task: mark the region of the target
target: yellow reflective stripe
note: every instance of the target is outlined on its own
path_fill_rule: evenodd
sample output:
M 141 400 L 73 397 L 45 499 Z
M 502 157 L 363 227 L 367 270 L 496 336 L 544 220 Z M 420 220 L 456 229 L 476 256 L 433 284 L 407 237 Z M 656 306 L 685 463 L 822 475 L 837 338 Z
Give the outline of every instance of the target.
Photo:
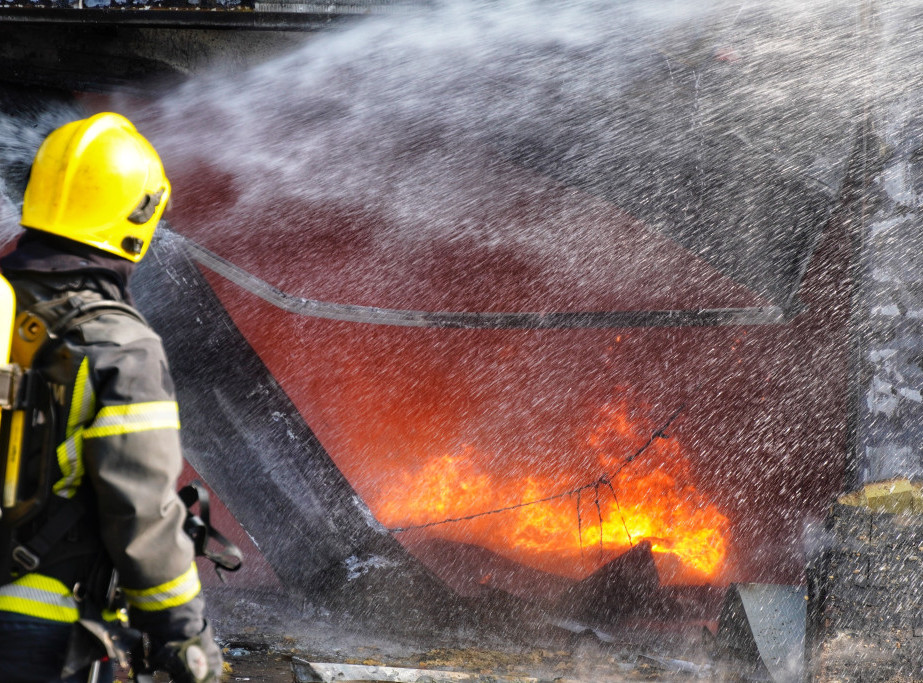
M 68 437 L 88 421 L 92 415 L 95 401 L 94 393 L 88 380 L 89 376 L 89 359 L 85 357 L 81 364 L 76 377 L 68 420 L 67 433 Z
M 145 611 L 158 611 L 184 604 L 196 596 L 201 589 L 196 566 L 193 562 L 189 570 L 173 580 L 148 589 L 138 590 L 123 588 L 123 592 L 129 605 L 137 609 Z
M 118 622 L 123 626 L 128 627 L 128 620 L 127 609 L 121 608 L 118 610 L 103 609 L 101 615 L 104 621 L 114 624 L 114 622 Z
M 111 406 L 106 406 L 100 410 L 91 426 L 84 431 L 83 435 L 85 439 L 105 437 L 161 429 L 173 429 L 178 430 L 180 427 L 177 402 L 173 401 L 152 402 Z
M 38 574 L 28 574 L 0 588 L 0 611 L 12 612 L 47 620 L 71 623 L 78 621 L 79 617 L 77 606 L 70 589 L 58 580 Z
M 57 495 L 67 498 L 73 497 L 82 480 L 84 470 L 82 452 L 83 431 L 82 426 L 88 422 L 94 412 L 95 396 L 89 378 L 89 359 L 85 357 L 78 370 L 72 394 L 66 433 L 66 440 L 58 446 L 57 453 L 58 464 L 63 477 L 54 484 L 53 490 Z
M 84 472 L 83 455 L 83 435 L 81 431 L 61 443 L 57 450 L 57 460 L 63 475 L 53 486 L 53 492 L 62 497 L 69 498 L 73 497 L 82 480 Z

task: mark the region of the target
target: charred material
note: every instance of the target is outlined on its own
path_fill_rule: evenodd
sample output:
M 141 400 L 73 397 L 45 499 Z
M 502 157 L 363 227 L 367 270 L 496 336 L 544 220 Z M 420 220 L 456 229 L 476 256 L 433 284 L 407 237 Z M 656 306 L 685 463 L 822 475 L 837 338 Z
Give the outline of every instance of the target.
M 808 570 L 810 594 L 809 627 L 811 666 L 817 680 L 857 681 L 920 680 L 923 657 L 923 615 L 921 548 L 923 521 L 919 514 L 919 486 L 913 483 L 922 476 L 923 401 L 919 390 L 923 376 L 920 359 L 923 330 L 918 312 L 923 305 L 920 262 L 921 228 L 921 159 L 919 103 L 923 87 L 917 68 L 923 56 L 918 42 L 905 40 L 902 34 L 923 17 L 917 7 L 899 9 L 895 2 L 866 3 L 863 18 L 873 84 L 866 103 L 868 122 L 863 132 L 859 200 L 855 202 L 856 254 L 854 260 L 852 430 L 846 486 L 851 491 L 829 509 L 824 536 L 818 538 Z
M 475 544 L 464 543 L 438 538 L 411 540 L 402 538 L 402 543 L 422 562 L 455 591 L 465 597 L 480 597 L 487 591 L 501 591 L 538 604 L 550 604 L 575 581 L 571 579 L 528 567 Z
M 606 564 L 588 577 L 566 590 L 558 600 L 559 609 L 575 618 L 596 623 L 611 624 L 626 616 L 643 614 L 657 597 L 660 581 L 654 561 L 650 542 L 645 541 Z

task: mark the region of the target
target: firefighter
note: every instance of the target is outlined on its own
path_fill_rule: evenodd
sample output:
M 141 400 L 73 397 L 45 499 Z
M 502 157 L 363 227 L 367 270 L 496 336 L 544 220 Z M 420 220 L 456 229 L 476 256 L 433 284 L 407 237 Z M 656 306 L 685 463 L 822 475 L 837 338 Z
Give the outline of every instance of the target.
M 112 633 L 112 614 L 105 632 L 93 629 L 112 595 L 106 577 L 117 576 L 131 628 L 144 633 L 150 667 L 170 672 L 174 681 L 195 683 L 221 678 L 221 655 L 205 618 L 192 541 L 183 530 L 186 508 L 175 492 L 182 465 L 178 409 L 161 340 L 130 307 L 129 278 L 145 253 L 170 197 L 171 188 L 156 151 L 126 118 L 114 113 L 102 113 L 61 126 L 48 135 L 36 154 L 23 200 L 21 224 L 25 229 L 12 253 L 0 260 L 0 268 L 14 289 L 20 320 L 41 321 L 50 331 L 70 313 L 71 321 L 48 351 L 44 347 L 31 359 L 18 359 L 14 340 L 13 361 L 30 364 L 48 380 L 52 419 L 30 429 L 53 428 L 53 486 L 41 511 L 26 523 L 6 531 L 5 585 L 0 586 L 0 682 L 112 680 L 112 664 L 96 665 L 81 650 L 89 634 Z M 41 438 L 27 440 L 22 459 L 23 478 L 31 471 L 29 463 L 43 447 Z

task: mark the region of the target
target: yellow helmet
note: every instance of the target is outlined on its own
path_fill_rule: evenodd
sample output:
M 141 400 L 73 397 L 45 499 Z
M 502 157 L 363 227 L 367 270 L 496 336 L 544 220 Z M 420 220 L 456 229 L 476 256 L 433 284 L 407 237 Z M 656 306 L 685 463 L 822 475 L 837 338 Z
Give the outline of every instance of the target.
M 147 249 L 169 199 L 171 189 L 158 154 L 128 119 L 116 113 L 102 113 L 66 124 L 50 133 L 37 151 L 24 197 L 21 222 L 23 226 L 47 232 L 106 251 L 134 262 L 140 261 Z

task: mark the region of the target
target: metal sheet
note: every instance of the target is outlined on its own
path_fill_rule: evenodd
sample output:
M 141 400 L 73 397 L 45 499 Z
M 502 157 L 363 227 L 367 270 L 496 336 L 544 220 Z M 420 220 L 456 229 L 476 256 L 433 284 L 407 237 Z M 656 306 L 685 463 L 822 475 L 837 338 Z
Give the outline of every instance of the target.
M 184 454 L 250 535 L 259 541 L 262 553 L 285 585 L 333 609 L 363 614 L 368 624 L 379 618 L 396 627 L 457 618 L 453 594 L 385 531 L 343 476 L 309 426 L 237 328 L 180 245 L 164 230 L 154 241 L 149 255 L 141 262 L 135 276 L 136 304 L 165 342 L 180 406 Z
M 806 599 L 805 589 L 797 586 L 752 583 L 748 584 L 734 584 L 729 588 L 722 611 L 718 637 L 719 643 L 739 656 L 756 654 L 762 664 L 775 683 L 798 683 L 803 680 L 805 667 Z M 757 652 L 751 651 L 754 645 Z

